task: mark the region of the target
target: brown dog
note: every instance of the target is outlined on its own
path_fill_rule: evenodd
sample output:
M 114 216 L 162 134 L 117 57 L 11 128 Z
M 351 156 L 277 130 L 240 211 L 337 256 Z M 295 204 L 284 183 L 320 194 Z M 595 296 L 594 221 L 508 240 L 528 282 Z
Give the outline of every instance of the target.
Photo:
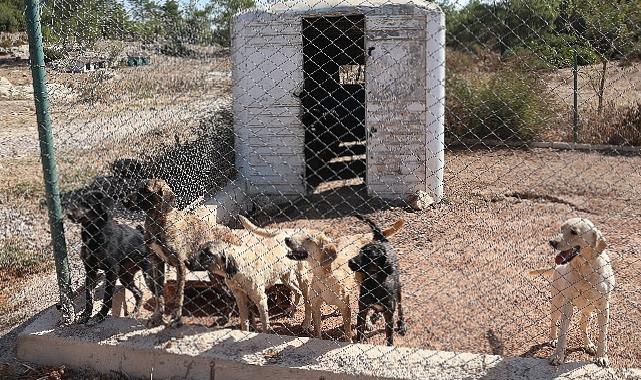
M 165 181 L 158 179 L 153 179 L 142 182 L 137 191 L 130 195 L 125 204 L 130 210 L 140 210 L 146 212 L 145 229 L 145 242 L 151 255 L 154 281 L 160 284 L 164 283 L 164 262 L 176 268 L 177 276 L 176 307 L 169 322 L 169 327 L 179 327 L 182 323 L 182 310 L 187 269 L 195 266 L 194 261 L 198 259 L 199 248 L 207 242 L 218 241 L 238 245 L 242 242 L 228 227 L 217 224 L 206 207 L 200 207 L 191 212 L 184 212 L 177 209 L 175 195 Z M 162 291 L 162 286 L 155 286 L 160 290 L 156 292 L 156 306 L 153 314 L 147 324 L 149 328 L 161 324 L 165 306 Z
M 344 338 L 347 342 L 352 340 L 351 315 L 351 293 L 355 291 L 360 280 L 348 267 L 348 260 L 357 255 L 361 247 L 372 240 L 372 234 L 357 234 L 341 237 L 335 241 L 322 232 L 308 229 L 288 229 L 285 243 L 290 250 L 286 257 L 298 261 L 306 261 L 311 268 L 313 276 L 309 293 L 311 301 L 312 319 L 314 326 L 314 336 L 321 337 L 321 307 L 323 302 L 338 307 L 343 320 Z M 267 237 L 274 236 L 276 232 L 268 231 L 241 220 L 245 228 L 259 235 Z M 400 219 L 389 228 L 382 232 L 386 236 L 393 236 L 404 224 L 404 220 Z

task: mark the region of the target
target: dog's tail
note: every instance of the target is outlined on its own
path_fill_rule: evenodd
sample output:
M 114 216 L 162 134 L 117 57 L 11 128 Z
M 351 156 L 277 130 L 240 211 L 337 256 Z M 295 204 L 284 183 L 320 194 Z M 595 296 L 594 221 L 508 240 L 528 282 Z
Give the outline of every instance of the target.
M 245 217 L 241 215 L 238 216 L 238 217 L 240 221 L 244 228 L 255 234 L 263 237 L 270 238 L 275 237 L 278 233 L 279 232 L 273 231 L 269 231 L 266 229 L 257 226 L 252 223 Z
M 388 241 L 387 237 L 377 224 L 369 218 L 357 213 L 357 214 L 353 215 L 358 219 L 368 224 L 372 231 L 374 236 L 374 241 L 384 242 Z
M 537 276 L 541 275 L 546 277 L 550 277 L 553 273 L 555 269 L 556 268 L 545 268 L 541 269 L 538 269 L 529 271 L 528 274 L 531 276 Z
M 396 233 L 404 226 L 405 222 L 405 220 L 401 218 L 397 220 L 394 224 L 386 229 L 383 230 L 383 235 L 388 238 L 395 234 Z

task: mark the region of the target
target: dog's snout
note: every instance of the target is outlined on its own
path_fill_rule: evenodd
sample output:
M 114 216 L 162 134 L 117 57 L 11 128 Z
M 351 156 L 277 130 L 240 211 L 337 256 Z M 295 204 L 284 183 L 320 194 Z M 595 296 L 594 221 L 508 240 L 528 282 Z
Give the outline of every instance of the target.
M 559 244 L 558 241 L 554 240 L 550 240 L 549 242 L 550 246 L 554 247 L 552 248 L 557 248 L 558 244 Z
M 292 244 L 292 239 L 290 237 L 286 237 L 284 240 L 284 241 L 287 246 L 291 246 Z

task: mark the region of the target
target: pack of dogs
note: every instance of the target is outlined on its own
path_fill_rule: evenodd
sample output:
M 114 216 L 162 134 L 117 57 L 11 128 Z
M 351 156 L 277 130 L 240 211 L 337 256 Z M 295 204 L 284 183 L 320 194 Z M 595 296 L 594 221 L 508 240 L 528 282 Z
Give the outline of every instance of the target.
M 117 280 L 132 293 L 135 299 L 134 316 L 138 317 L 143 303 L 143 291 L 136 285 L 135 276 L 139 271 L 154 298 L 154 311 L 144 324 L 150 328 L 158 326 L 177 327 L 183 324 L 184 291 L 188 271 L 206 271 L 212 281 L 218 276 L 225 285 L 221 290 L 229 305 L 217 325 L 227 325 L 236 307 L 242 330 L 256 329 L 255 312 L 257 308 L 261 332 L 270 332 L 267 289 L 280 282 L 292 290 L 293 300 L 285 314 L 292 318 L 302 298 L 305 316 L 300 327 L 321 338 L 322 306 L 326 304 L 339 310 L 343 325 L 343 340 L 362 343 L 377 320 L 384 317 L 386 345 L 394 345 L 394 334 L 405 335 L 408 329 L 403 312 L 399 255 L 389 238 L 402 229 L 405 222 L 400 219 L 384 230 L 368 217 L 358 214 L 353 215 L 371 228 L 371 233 L 355 234 L 334 238 L 319 229 L 299 228 L 271 230 L 259 227 L 243 216 L 238 216 L 243 229 L 232 229 L 217 223 L 204 206 L 188 211 L 178 210 L 174 192 L 163 179 L 143 180 L 123 202 L 129 210 L 145 213 L 144 226 L 132 227 L 116 222 L 112 216 L 113 200 L 101 191 L 92 191 L 67 210 L 67 219 L 80 225 L 82 242 L 80 254 L 85 270 L 85 307 L 77 319 L 77 323 L 94 325 L 108 317 Z M 581 311 L 580 326 L 585 351 L 595 356 L 595 364 L 608 367 L 607 348 L 607 332 L 609 321 L 609 300 L 615 284 L 614 274 L 606 250 L 607 242 L 593 222 L 583 218 L 572 218 L 563 223 L 560 233 L 548 242 L 557 253 L 553 267 L 529 271 L 530 276 L 551 276 L 551 321 L 549 346 L 555 347 L 549 361 L 556 366 L 565 362 L 570 322 L 575 308 Z M 175 305 L 168 321 L 164 292 L 166 266 L 172 266 L 176 273 Z M 99 270 L 105 273 L 104 294 L 99 312 L 93 314 L 94 296 Z M 588 323 L 596 311 L 598 324 L 597 344 L 590 339 Z M 352 325 L 353 304 L 357 304 L 355 334 Z

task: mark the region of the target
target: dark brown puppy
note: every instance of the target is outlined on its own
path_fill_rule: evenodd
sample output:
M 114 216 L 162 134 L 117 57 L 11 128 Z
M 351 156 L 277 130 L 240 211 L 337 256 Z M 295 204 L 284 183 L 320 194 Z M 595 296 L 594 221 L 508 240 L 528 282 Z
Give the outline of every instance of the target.
M 84 310 L 78 318 L 77 323 L 95 324 L 104 320 L 111 309 L 115 284 L 117 279 L 128 289 L 132 292 L 135 299 L 134 315 L 138 313 L 142 304 L 142 291 L 135 285 L 134 276 L 141 269 L 147 285 L 153 292 L 154 284 L 151 280 L 151 267 L 148 257 L 148 252 L 143 237 L 142 227 L 134 228 L 115 222 L 109 209 L 112 205 L 111 199 L 101 192 L 94 191 L 85 195 L 78 204 L 67 210 L 67 217 L 73 222 L 81 225 L 81 231 L 82 245 L 80 254 L 86 274 L 85 283 L 86 304 Z M 99 270 L 105 271 L 106 281 L 102 306 L 99 312 L 92 318 L 93 304 L 93 292 L 97 284 Z
M 169 322 L 169 327 L 179 327 L 182 323 L 182 310 L 187 269 L 195 269 L 202 266 L 198 262 L 199 248 L 209 241 L 221 241 L 237 245 L 241 244 L 240 239 L 227 227 L 216 223 L 209 210 L 203 206 L 191 212 L 184 212 L 176 208 L 176 200 L 173 192 L 166 182 L 160 179 L 150 179 L 142 182 L 134 193 L 129 196 L 125 203 L 130 210 L 140 210 L 146 212 L 145 229 L 145 243 L 151 253 L 154 279 L 163 284 L 164 270 L 164 262 L 176 268 L 177 276 L 176 307 Z M 155 311 L 148 322 L 148 327 L 156 326 L 162 323 L 162 316 L 165 308 L 162 289 L 157 289 L 156 297 L 157 299 Z

